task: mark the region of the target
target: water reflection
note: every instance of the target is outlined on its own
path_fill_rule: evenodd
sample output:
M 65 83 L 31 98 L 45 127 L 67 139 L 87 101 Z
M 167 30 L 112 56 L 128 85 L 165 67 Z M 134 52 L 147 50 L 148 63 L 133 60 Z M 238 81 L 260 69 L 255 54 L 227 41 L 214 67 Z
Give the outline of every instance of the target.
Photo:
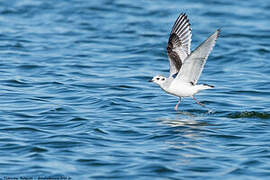
M 202 119 L 202 116 L 200 116 L 197 114 L 193 114 L 189 112 L 185 111 L 178 111 L 176 116 L 173 118 L 168 118 L 160 119 L 164 125 L 165 124 L 166 124 L 172 127 L 174 127 L 183 126 L 193 128 L 200 128 L 202 127 L 212 125 L 205 121 L 205 120 L 201 122 L 200 119 Z

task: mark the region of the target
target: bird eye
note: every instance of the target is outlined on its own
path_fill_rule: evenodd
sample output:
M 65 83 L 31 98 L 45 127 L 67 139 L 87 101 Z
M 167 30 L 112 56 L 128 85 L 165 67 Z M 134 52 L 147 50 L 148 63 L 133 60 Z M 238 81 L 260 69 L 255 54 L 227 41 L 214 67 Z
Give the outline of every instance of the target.
M 160 78 L 157 78 L 158 81 Z
M 162 81 L 166 80 L 164 79 L 166 78 L 162 78 Z

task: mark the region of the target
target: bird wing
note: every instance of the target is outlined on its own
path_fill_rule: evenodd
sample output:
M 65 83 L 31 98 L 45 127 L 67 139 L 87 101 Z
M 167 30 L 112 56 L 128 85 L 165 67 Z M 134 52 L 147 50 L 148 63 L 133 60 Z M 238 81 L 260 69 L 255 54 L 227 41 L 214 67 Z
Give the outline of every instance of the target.
M 215 44 L 220 32 L 219 28 L 217 31 L 210 36 L 202 43 L 188 56 L 183 65 L 176 77 L 186 82 L 190 82 L 194 84 L 194 86 L 197 82 L 200 76 L 203 69 L 205 63 L 207 59 Z
M 170 67 L 170 76 L 174 75 L 176 73 L 180 70 L 183 63 L 186 58 L 190 54 L 191 36 L 192 36 L 191 31 L 190 24 L 186 14 L 182 13 L 181 13 L 175 22 L 171 32 L 170 35 L 167 47 L 167 51 L 169 59 Z

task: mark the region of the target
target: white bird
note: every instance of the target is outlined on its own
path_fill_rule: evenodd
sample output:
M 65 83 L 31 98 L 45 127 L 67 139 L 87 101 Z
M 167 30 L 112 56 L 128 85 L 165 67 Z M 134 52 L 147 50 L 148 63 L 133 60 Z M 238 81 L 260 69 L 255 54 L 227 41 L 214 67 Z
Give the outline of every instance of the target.
M 210 85 L 205 84 L 201 84 L 197 85 L 197 82 L 200 76 L 206 61 L 215 44 L 220 32 L 219 29 L 210 36 L 202 43 L 192 52 L 190 52 L 191 38 L 192 35 L 189 21 L 185 13 L 181 13 L 174 24 L 169 39 L 167 47 L 167 53 L 169 58 L 170 68 L 170 74 L 168 78 L 161 75 L 154 76 L 150 81 L 155 83 L 159 85 L 164 91 L 172 95 L 179 97 L 179 100 L 174 109 L 177 110 L 180 103 L 182 97 L 192 97 L 199 105 L 205 106 L 193 96 L 197 93 L 202 90 L 209 89 L 215 87 Z

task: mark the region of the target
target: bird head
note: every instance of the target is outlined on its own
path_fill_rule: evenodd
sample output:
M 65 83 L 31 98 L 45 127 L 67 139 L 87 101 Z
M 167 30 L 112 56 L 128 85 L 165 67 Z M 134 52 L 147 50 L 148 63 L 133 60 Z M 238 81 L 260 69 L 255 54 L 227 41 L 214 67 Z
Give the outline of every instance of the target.
M 157 75 L 155 76 L 150 80 L 149 81 L 149 82 L 153 82 L 159 85 L 160 86 L 162 86 L 166 81 L 166 77 L 165 77 L 161 75 Z

